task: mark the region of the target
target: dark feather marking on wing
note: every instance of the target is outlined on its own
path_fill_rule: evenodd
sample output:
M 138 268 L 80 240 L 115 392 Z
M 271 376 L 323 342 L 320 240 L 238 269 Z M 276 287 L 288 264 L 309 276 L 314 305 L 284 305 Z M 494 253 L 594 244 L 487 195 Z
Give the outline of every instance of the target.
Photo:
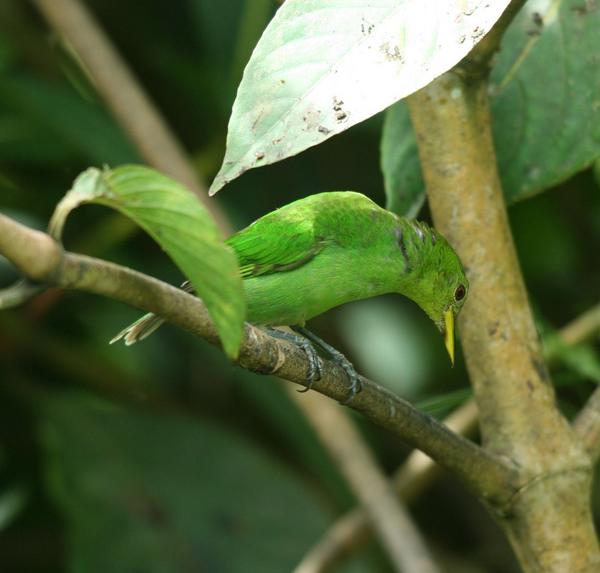
M 397 227 L 395 230 L 395 234 L 396 240 L 405 261 L 406 266 L 405 271 L 406 273 L 410 272 L 411 268 L 410 263 L 403 236 L 403 231 L 401 227 Z

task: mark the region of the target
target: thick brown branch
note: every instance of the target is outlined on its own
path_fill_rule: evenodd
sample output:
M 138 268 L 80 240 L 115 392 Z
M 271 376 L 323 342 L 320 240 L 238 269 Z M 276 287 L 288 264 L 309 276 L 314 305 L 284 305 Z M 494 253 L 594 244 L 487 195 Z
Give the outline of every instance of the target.
M 346 556 L 362 547 L 370 538 L 372 530 L 364 508 L 358 507 L 339 518 L 320 541 L 304 556 L 302 564 L 307 572 L 320 573 L 328 570 Z M 409 503 L 430 485 L 441 469 L 433 460 L 419 451 L 414 451 L 398 470 L 393 479 L 396 490 L 405 503 Z M 596 459 L 600 454 L 600 391 L 598 389 L 575 422 L 575 429 L 582 437 L 586 449 Z M 600 305 L 597 305 L 562 327 L 558 334 L 565 346 L 572 346 L 582 343 L 600 332 Z M 451 430 L 461 435 L 467 436 L 477 427 L 478 411 L 474 400 L 470 399 L 443 421 Z M 544 348 L 545 359 L 549 364 L 555 359 L 559 347 L 555 344 Z
M 566 421 L 555 407 L 553 390 L 544 363 L 537 333 L 530 310 L 510 231 L 495 163 L 485 83 L 466 84 L 457 74 L 449 73 L 410 98 L 409 104 L 419 143 L 431 207 L 436 224 L 457 250 L 468 271 L 471 286 L 469 298 L 460 319 L 461 336 L 481 415 L 483 436 L 492 450 L 511 457 L 524 467 L 530 464 L 537 469 L 584 463 Z
M 466 267 L 470 282 L 470 294 L 460 319 L 460 329 L 466 360 L 481 416 L 480 422 L 484 443 L 491 451 L 509 458 L 517 464 L 523 485 L 512 505 L 513 518 L 502 522 L 525 571 L 595 571 L 600 557 L 588 502 L 591 479 L 590 459 L 569 424 L 556 407 L 553 388 L 547 372 L 510 232 L 493 147 L 486 81 L 467 79 L 459 72 L 449 72 L 409 98 L 409 106 L 419 145 L 419 152 L 434 222 L 457 251 Z
M 33 280 L 66 288 L 90 292 L 121 301 L 141 309 L 159 314 L 171 322 L 214 344 L 218 344 L 218 336 L 204 304 L 198 299 L 174 287 L 130 269 L 94 258 L 65 252 L 47 235 L 30 229 L 0 214 L 0 252 L 15 264 L 25 276 Z M 460 476 L 476 494 L 496 503 L 506 501 L 513 491 L 513 469 L 475 444 L 455 435 L 444 426 L 370 380 L 362 378 L 363 390 L 352 400 L 352 407 L 373 421 L 395 433 L 413 446 L 423 450 L 442 466 Z M 308 363 L 305 353 L 288 342 L 273 339 L 260 329 L 247 324 L 245 338 L 240 353 L 239 364 L 247 369 L 264 374 L 273 374 L 299 384 L 305 384 Z M 344 371 L 331 361 L 324 361 L 322 378 L 313 385 L 314 389 L 338 401 L 344 401 L 348 395 L 348 382 Z

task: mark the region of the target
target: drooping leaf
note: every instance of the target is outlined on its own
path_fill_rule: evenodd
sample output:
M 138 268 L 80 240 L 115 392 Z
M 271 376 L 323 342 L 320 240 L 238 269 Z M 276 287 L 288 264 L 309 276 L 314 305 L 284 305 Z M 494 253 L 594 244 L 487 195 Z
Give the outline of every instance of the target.
M 425 85 L 461 60 L 492 26 L 504 10 L 509 1 L 461 0 L 286 0 L 265 31 L 246 67 L 230 119 L 226 153 L 222 168 L 212 184 L 211 194 L 250 168 L 266 165 L 298 153 L 364 120 Z
M 600 79 L 597 56 L 600 51 L 600 10 L 595 4 L 572 0 L 530 0 L 508 29 L 492 70 L 490 88 L 494 140 L 504 192 L 508 202 L 518 201 L 557 184 L 591 164 L 600 154 Z M 387 111 L 382 142 L 382 163 L 389 208 L 400 213 L 414 214 L 414 206 L 422 204 L 424 196 L 424 186 L 418 160 L 417 146 L 405 104 L 400 101 Z
M 133 220 L 158 242 L 192 283 L 198 295 L 204 302 L 214 321 L 226 353 L 232 357 L 237 356 L 243 333 L 243 323 L 245 315 L 245 301 L 236 259 L 232 251 L 223 244 L 218 228 L 206 210 L 192 192 L 177 182 L 152 169 L 141 166 L 130 165 L 111 170 L 88 169 L 77 178 L 72 188 L 58 205 L 50 223 L 49 232 L 59 240 L 66 217 L 75 208 L 84 203 L 96 203 L 116 209 Z
M 330 519 L 306 486 L 292 472 L 242 437 L 214 424 L 164 415 L 133 412 L 88 396 L 70 394 L 49 399 L 43 407 L 42 441 L 49 464 L 49 490 L 65 517 L 69 544 L 69 570 L 108 573 L 139 571 L 162 573 L 189 571 L 266 572 L 292 571 L 304 553 L 326 530 Z

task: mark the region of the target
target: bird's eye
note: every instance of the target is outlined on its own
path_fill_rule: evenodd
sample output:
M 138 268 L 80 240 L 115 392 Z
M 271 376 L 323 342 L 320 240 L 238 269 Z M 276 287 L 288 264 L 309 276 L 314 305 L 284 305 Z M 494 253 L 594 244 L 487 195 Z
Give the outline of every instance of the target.
M 466 294 L 466 290 L 464 285 L 460 284 L 456 289 L 454 295 L 454 297 L 456 301 L 460 301 L 464 298 Z

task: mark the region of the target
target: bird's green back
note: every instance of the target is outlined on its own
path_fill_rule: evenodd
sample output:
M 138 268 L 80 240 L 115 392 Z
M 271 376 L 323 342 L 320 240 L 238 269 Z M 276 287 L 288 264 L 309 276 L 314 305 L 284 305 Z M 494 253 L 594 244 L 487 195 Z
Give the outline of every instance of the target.
M 423 224 L 403 219 L 380 207 L 362 194 L 353 192 L 329 192 L 309 196 L 287 205 L 264 216 L 226 241 L 237 255 L 248 299 L 248 321 L 260 324 L 302 324 L 310 318 L 340 304 L 389 292 L 399 292 L 415 300 L 440 327 L 444 310 L 455 301 L 451 300 L 457 283 L 467 284 L 462 268 L 454 252 L 436 231 Z
M 227 239 L 227 244 L 233 248 L 238 259 L 242 277 L 247 278 L 275 272 L 289 271 L 309 261 L 315 256 L 328 244 L 336 243 L 341 246 L 350 247 L 362 240 L 367 240 L 373 233 L 374 216 L 379 216 L 383 210 L 362 194 L 351 192 L 328 192 L 314 195 L 296 201 L 269 213 Z

